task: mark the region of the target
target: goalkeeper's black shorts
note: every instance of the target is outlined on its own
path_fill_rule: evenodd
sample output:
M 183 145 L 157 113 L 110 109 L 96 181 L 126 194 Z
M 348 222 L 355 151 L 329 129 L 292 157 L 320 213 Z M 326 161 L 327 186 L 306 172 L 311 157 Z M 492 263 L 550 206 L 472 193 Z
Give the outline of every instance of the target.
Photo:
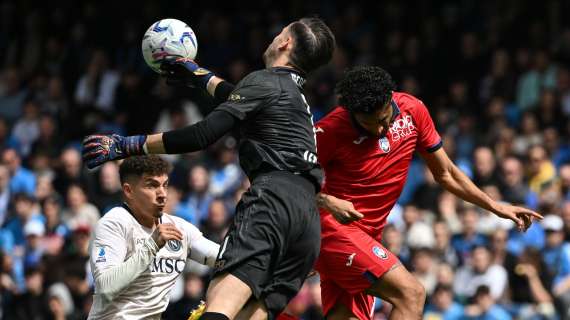
M 237 206 L 234 221 L 221 247 L 215 270 L 215 276 L 228 272 L 246 283 L 252 290 L 254 297 L 264 303 L 269 315 L 269 319 L 274 319 L 281 312 L 300 289 L 306 277 L 313 267 L 320 249 L 320 221 L 315 199 L 315 187 L 310 181 L 301 176 L 282 171 L 274 171 L 256 177 L 248 191 L 244 193 Z

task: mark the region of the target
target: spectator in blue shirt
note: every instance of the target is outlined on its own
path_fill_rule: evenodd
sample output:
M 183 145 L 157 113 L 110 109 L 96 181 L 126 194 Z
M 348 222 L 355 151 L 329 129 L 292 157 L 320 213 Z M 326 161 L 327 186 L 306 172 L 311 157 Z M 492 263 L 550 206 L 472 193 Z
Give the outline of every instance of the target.
M 435 289 L 432 297 L 430 303 L 426 307 L 424 313 L 424 319 L 455 320 L 462 319 L 463 313 L 463 306 L 453 300 L 453 295 L 452 286 L 447 285 L 438 284 Z
M 7 166 L 11 176 L 10 185 L 10 192 L 13 194 L 21 192 L 24 192 L 30 195 L 34 195 L 36 183 L 36 178 L 34 174 L 29 170 L 21 166 L 21 159 L 19 155 L 15 149 L 5 149 L 2 154 L 2 163 Z
M 474 304 L 465 307 L 464 316 L 460 319 L 471 320 L 511 320 L 512 318 L 506 310 L 502 307 L 496 304 L 494 299 L 491 294 L 489 287 L 483 285 L 477 288 L 476 292 L 473 298 Z
M 460 213 L 463 231 L 453 237 L 451 243 L 453 247 L 459 255 L 462 265 L 468 259 L 472 251 L 475 246 L 487 245 L 487 239 L 482 235 L 477 232 L 477 225 L 479 217 L 478 209 L 474 207 L 468 207 L 462 209 Z
M 552 292 L 558 303 L 559 313 L 564 320 L 569 316 L 568 311 L 570 308 L 570 243 L 564 242 L 563 219 L 556 215 L 546 215 L 542 221 L 542 225 L 546 233 L 546 244 L 543 253 L 544 260 L 550 275 L 554 277 L 552 288 Z

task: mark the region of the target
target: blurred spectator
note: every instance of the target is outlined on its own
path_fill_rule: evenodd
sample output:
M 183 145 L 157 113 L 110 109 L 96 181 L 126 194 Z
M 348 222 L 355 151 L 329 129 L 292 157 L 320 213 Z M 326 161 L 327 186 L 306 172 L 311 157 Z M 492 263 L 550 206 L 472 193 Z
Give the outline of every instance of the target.
M 570 145 L 567 143 L 561 143 L 560 138 L 560 134 L 561 130 L 552 127 L 548 127 L 543 130 L 543 135 L 544 145 L 554 165 L 558 169 L 564 164 L 570 162 Z M 563 120 L 567 122 L 564 118 Z
M 39 267 L 45 248 L 44 245 L 43 238 L 45 234 L 45 228 L 44 223 L 38 220 L 30 220 L 25 224 L 24 229 L 24 234 L 26 238 L 26 243 L 24 261 L 24 268 Z
M 433 250 L 429 248 L 417 248 L 412 251 L 411 263 L 412 267 L 412 273 L 424 287 L 428 296 L 430 296 L 433 292 L 437 283 L 437 266 L 433 254 Z
M 510 299 L 516 305 L 517 315 L 522 318 L 541 317 L 548 319 L 555 319 L 554 314 L 555 313 L 552 294 L 551 296 L 550 291 L 552 283 L 552 279 L 548 272 L 540 252 L 536 249 L 528 247 L 520 256 L 514 270 L 509 271 L 509 283 L 511 295 Z
M 423 183 L 418 186 L 414 194 L 412 202 L 417 205 L 419 209 L 431 211 L 433 213 L 437 212 L 437 203 L 433 200 L 438 198 L 442 192 L 442 187 L 435 180 L 432 173 L 427 166 L 424 166 L 424 179 Z
M 554 165 L 548 158 L 545 148 L 541 145 L 534 145 L 529 149 L 528 153 L 529 167 L 528 165 L 529 186 L 532 191 L 539 193 L 546 188 L 549 184 L 553 182 L 556 172 Z
M 22 107 L 27 94 L 27 90 L 21 86 L 21 79 L 20 70 L 14 67 L 10 67 L 3 70 L 1 74 L 0 91 L 0 112 L 0 116 L 8 121 L 8 123 L 14 123 L 20 116 L 22 112 Z
M 518 158 L 510 156 L 501 161 L 502 181 L 501 185 L 503 186 L 502 193 L 506 202 L 513 203 L 520 203 L 532 208 L 536 208 L 538 199 L 537 198 L 537 194 L 531 191 L 528 185 L 524 184 L 524 178 L 525 174 L 522 162 Z
M 488 286 L 483 285 L 478 287 L 473 297 L 473 304 L 466 306 L 464 310 L 464 316 L 461 318 L 468 320 L 475 319 L 480 320 L 510 320 L 512 318 L 507 311 L 496 303 L 497 298 L 493 296 L 492 291 Z
M 469 264 L 458 269 L 453 286 L 455 294 L 461 299 L 465 299 L 474 295 L 479 286 L 484 285 L 489 287 L 493 299 L 499 299 L 503 294 L 507 285 L 507 273 L 504 267 L 493 263 L 491 251 L 485 246 L 478 246 L 473 249 L 471 258 Z
M 6 220 L 8 216 L 8 212 L 9 208 L 11 195 L 9 186 L 10 184 L 10 175 L 7 166 L 3 165 L 0 165 L 0 226 L 2 226 Z
M 228 229 L 229 223 L 228 224 L 229 216 L 227 210 L 224 203 L 221 199 L 216 199 L 211 202 L 209 209 L 209 212 L 207 218 L 200 227 L 205 237 L 219 244 L 221 244 L 226 233 Z
M 40 117 L 38 122 L 39 136 L 34 142 L 31 147 L 31 151 L 33 155 L 37 155 L 38 153 L 46 155 L 50 161 L 57 158 L 61 152 L 63 144 L 62 138 L 59 134 L 60 130 L 59 131 L 58 125 L 53 117 L 45 114 Z
M 451 234 L 450 230 L 448 226 L 444 221 L 438 221 L 433 224 L 433 229 L 435 240 L 434 252 L 439 261 L 447 263 L 451 266 L 456 267 L 459 265 L 459 257 L 455 249 L 451 245 Z
M 564 242 L 563 221 L 558 215 L 546 215 L 541 223 L 546 233 L 546 244 L 543 253 L 544 259 L 549 276 L 553 277 L 552 293 L 557 301 L 559 314 L 565 319 L 569 316 L 570 304 L 570 244 Z
M 25 292 L 15 296 L 9 308 L 7 308 L 4 319 L 11 320 L 43 319 L 48 319 L 47 316 L 49 313 L 49 308 L 47 304 L 46 293 L 43 286 L 43 275 L 40 269 L 36 268 L 28 268 L 25 273 Z
M 204 284 L 200 276 L 192 273 L 186 273 L 184 279 L 184 294 L 181 299 L 168 305 L 167 309 L 163 315 L 165 319 L 172 320 L 187 319 L 191 311 L 199 305 L 205 292 Z
M 105 213 L 115 206 L 120 206 L 123 201 L 122 198 L 122 187 L 120 181 L 118 165 L 114 162 L 108 162 L 103 165 L 99 171 L 99 189 L 93 197 L 94 199 L 94 203 L 100 212 Z
M 39 106 L 35 100 L 29 100 L 24 104 L 22 117 L 17 120 L 12 130 L 12 135 L 18 143 L 20 147 L 20 152 L 23 157 L 27 157 L 31 153 L 32 144 L 40 137 L 39 114 Z
M 210 177 L 209 192 L 215 196 L 227 196 L 233 194 L 240 185 L 243 175 L 237 161 L 237 151 L 236 153 L 237 142 L 235 138 L 231 137 L 227 137 L 218 144 L 216 149 L 217 157 L 216 166 L 210 170 Z
M 425 306 L 424 319 L 428 320 L 432 319 L 451 320 L 458 320 L 462 318 L 463 314 L 463 306 L 453 300 L 453 292 L 451 286 L 447 285 L 437 285 L 434 290 L 433 296 L 431 297 L 430 302 Z
M 191 170 L 189 174 L 189 181 L 190 191 L 188 196 L 185 201 L 197 217 L 197 221 L 202 221 L 207 219 L 209 207 L 213 200 L 213 196 L 208 192 L 209 186 L 209 176 L 205 167 L 201 165 L 196 165 Z
M 65 195 L 70 185 L 75 184 L 81 185 L 87 192 L 90 196 L 95 188 L 94 186 L 93 175 L 88 173 L 82 165 L 81 153 L 76 149 L 72 147 L 68 147 L 62 151 L 59 160 L 59 166 L 56 172 L 56 178 L 53 183 L 56 190 L 60 195 Z
M 195 213 L 185 202 L 181 202 L 182 198 L 182 193 L 179 189 L 172 185 L 168 185 L 168 191 L 166 205 L 164 209 L 164 212 L 178 216 L 195 225 L 199 224 L 196 217 Z
M 478 208 L 472 207 L 467 207 L 462 209 L 461 217 L 462 233 L 453 236 L 451 242 L 453 247 L 458 253 L 462 264 L 468 259 L 471 254 L 472 250 L 475 246 L 485 245 L 487 241 L 485 237 L 477 232 L 477 227 L 479 216 Z
M 388 224 L 384 229 L 382 238 L 382 242 L 385 247 L 391 252 L 397 256 L 404 265 L 409 266 L 411 257 L 410 251 L 408 247 L 404 245 L 403 237 L 401 232 L 392 224 Z
M 62 221 L 62 216 L 61 199 L 56 195 L 51 195 L 42 202 L 42 212 L 46 220 L 46 236 L 44 240 L 46 249 L 46 253 L 54 256 L 60 254 L 66 238 L 69 234 L 69 229 Z
M 474 173 L 473 182 L 479 187 L 487 185 L 497 185 L 500 183 L 498 174 L 496 166 L 496 160 L 492 150 L 486 146 L 482 146 L 476 148 L 473 155 L 474 161 Z
M 556 84 L 556 67 L 551 63 L 549 54 L 544 51 L 539 51 L 534 56 L 532 69 L 521 76 L 517 85 L 517 101 L 518 107 L 524 110 L 528 109 L 535 105 L 539 100 L 540 93 L 542 88 L 554 89 Z
M 522 116 L 520 123 L 520 132 L 515 138 L 513 142 L 513 150 L 517 156 L 521 156 L 525 155 L 528 149 L 533 145 L 541 144 L 543 139 L 540 130 L 535 114 L 531 112 L 525 112 Z
M 100 216 L 99 210 L 92 204 L 87 201 L 87 197 L 82 187 L 74 184 L 69 186 L 67 193 L 67 208 L 64 209 L 62 219 L 70 229 L 75 229 L 81 226 L 87 226 L 90 228 L 94 228 Z
M 115 92 L 116 88 L 119 83 L 120 78 L 117 72 L 109 68 L 108 58 L 106 53 L 102 50 L 96 50 L 93 53 L 84 74 L 80 77 L 75 93 L 75 100 L 80 106 L 94 108 L 105 113 L 112 113 L 114 108 Z
M 61 283 L 57 283 L 50 286 L 48 290 L 48 304 L 50 312 L 51 319 L 56 320 L 75 320 L 81 319 L 80 315 L 74 308 L 73 301 L 70 293 L 65 284 Z
M 493 232 L 490 236 L 490 247 L 493 257 L 493 263 L 502 266 L 509 272 L 513 270 L 517 261 L 517 257 L 512 253 L 507 250 L 508 231 L 504 229 L 499 228 Z
M 2 163 L 7 166 L 11 176 L 10 181 L 10 192 L 15 193 L 24 192 L 33 195 L 35 191 L 36 178 L 32 172 L 22 166 L 22 161 L 20 155 L 13 149 L 5 149 L 2 154 Z
M 561 195 L 564 200 L 570 200 L 570 164 L 565 164 L 560 167 L 559 172 L 559 179 L 560 189 Z

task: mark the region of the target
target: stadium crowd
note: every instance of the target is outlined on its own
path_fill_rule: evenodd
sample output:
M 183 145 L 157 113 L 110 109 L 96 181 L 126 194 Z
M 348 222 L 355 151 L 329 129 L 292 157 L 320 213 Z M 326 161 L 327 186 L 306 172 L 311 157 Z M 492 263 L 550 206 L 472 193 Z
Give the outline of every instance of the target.
M 337 38 L 338 46 L 332 63 L 312 76 L 305 91 L 317 120 L 335 105 L 334 85 L 348 67 L 365 64 L 382 66 L 393 75 L 400 89 L 424 100 L 444 141 L 444 148 L 475 183 L 495 199 L 526 206 L 546 217 L 521 234 L 510 223 L 462 202 L 439 187 L 420 159 L 413 162 L 404 193 L 391 214 L 382 240 L 425 286 L 428 296 L 424 319 L 570 319 L 570 122 L 570 24 L 563 14 L 570 11 L 570 3 L 562 0 L 544 1 L 538 7 L 534 1 L 370 1 L 366 2 L 290 1 L 278 5 L 270 1 L 230 3 L 215 0 L 206 3 L 142 1 L 134 8 L 126 2 L 111 9 L 101 1 L 61 1 L 41 3 L 11 0 L 0 2 L 0 314 L 2 319 L 85 319 L 92 302 L 93 284 L 88 267 L 90 233 L 99 218 L 122 200 L 117 163 L 109 163 L 91 172 L 83 166 L 79 150 L 82 137 L 95 131 L 134 134 L 159 132 L 197 122 L 213 108 L 212 100 L 196 89 L 170 87 L 144 64 L 140 46 L 143 33 L 154 21 L 171 16 L 190 23 L 199 40 L 199 63 L 235 83 L 250 71 L 262 68 L 261 54 L 273 35 L 280 31 L 285 21 L 315 12 L 327 21 Z M 237 140 L 231 135 L 204 152 L 166 157 L 173 163 L 167 211 L 198 225 L 206 237 L 220 243 L 231 221 L 234 207 L 248 183 L 237 162 Z M 165 319 L 184 319 L 203 297 L 208 281 L 208 270 L 192 264 L 174 291 Z M 321 319 L 319 279 L 314 275 L 290 305 L 290 310 L 304 319 Z M 385 319 L 390 305 L 377 301 L 374 319 Z

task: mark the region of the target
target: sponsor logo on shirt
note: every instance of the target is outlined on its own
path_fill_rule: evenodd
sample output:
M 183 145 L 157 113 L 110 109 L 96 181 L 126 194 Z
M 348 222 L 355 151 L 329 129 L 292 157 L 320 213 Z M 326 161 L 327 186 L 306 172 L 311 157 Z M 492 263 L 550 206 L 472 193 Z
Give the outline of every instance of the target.
M 378 143 L 379 147 L 384 153 L 388 153 L 390 150 L 390 145 L 389 141 L 387 137 L 383 137 L 379 139 Z
M 238 94 L 230 94 L 229 98 L 228 96 L 228 101 L 237 101 L 244 100 L 245 98 Z
M 102 262 L 106 262 L 105 251 L 104 247 L 100 247 L 98 250 L 97 258 L 95 262 L 97 263 Z
M 411 115 L 405 115 L 399 119 L 395 120 L 391 126 L 389 130 L 392 137 L 392 141 L 398 141 L 410 135 L 412 135 L 416 128 L 413 122 Z
M 377 246 L 374 246 L 372 250 L 374 254 L 378 257 L 382 259 L 387 259 L 388 257 L 388 256 L 385 250 Z
M 172 252 L 176 252 L 180 250 L 182 246 L 181 242 L 178 240 L 169 240 L 167 243 L 167 249 Z
M 150 271 L 153 273 L 159 272 L 162 273 L 173 273 L 175 272 L 179 274 L 184 270 L 185 264 L 185 260 L 180 259 L 164 258 L 155 258 L 150 266 Z

